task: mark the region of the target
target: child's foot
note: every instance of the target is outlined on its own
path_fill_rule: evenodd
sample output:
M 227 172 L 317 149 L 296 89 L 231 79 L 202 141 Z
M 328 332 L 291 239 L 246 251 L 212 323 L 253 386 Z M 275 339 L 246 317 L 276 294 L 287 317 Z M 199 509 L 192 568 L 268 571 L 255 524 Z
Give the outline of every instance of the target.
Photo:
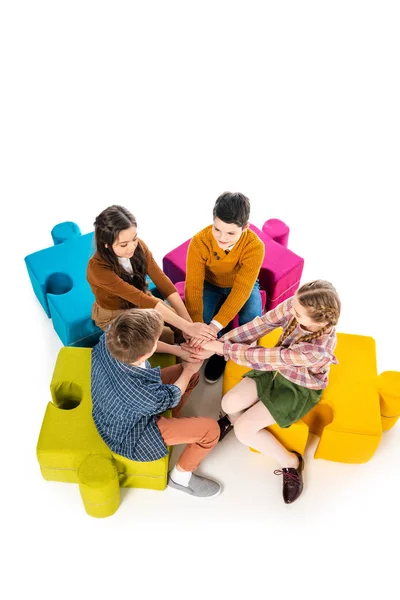
M 285 503 L 288 504 L 293 503 L 301 494 L 303 490 L 303 483 L 302 472 L 304 468 L 304 461 L 302 456 L 298 452 L 292 451 L 299 459 L 299 466 L 296 468 L 284 468 L 281 470 L 275 470 L 273 474 L 279 475 L 283 475 L 283 498 Z
M 181 491 L 193 496 L 203 498 L 209 498 L 218 496 L 221 492 L 221 485 L 217 482 L 211 479 L 192 473 L 189 482 L 187 486 L 176 483 L 169 475 L 168 482 L 168 487 Z
M 233 429 L 233 426 L 230 421 L 226 414 L 225 416 L 221 416 L 218 420 L 218 424 L 220 428 L 220 435 L 219 442 L 223 440 L 226 435 Z
M 223 356 L 215 354 L 210 357 L 205 367 L 204 372 L 205 381 L 212 384 L 218 381 L 221 376 L 225 370 L 226 362 Z

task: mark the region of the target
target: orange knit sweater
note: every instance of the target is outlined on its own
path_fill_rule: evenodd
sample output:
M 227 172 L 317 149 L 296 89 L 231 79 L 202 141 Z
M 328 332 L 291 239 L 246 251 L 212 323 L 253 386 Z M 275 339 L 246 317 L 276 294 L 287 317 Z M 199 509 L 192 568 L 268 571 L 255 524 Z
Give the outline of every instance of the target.
M 245 229 L 231 251 L 227 255 L 218 245 L 212 234 L 212 226 L 208 226 L 193 237 L 188 248 L 186 273 L 185 296 L 186 307 L 194 322 L 203 321 L 203 292 L 204 280 L 215 286 L 225 288 L 232 288 L 228 297 L 218 312 L 213 318 L 224 327 L 230 322 L 241 309 L 248 299 L 258 276 L 263 261 L 265 249 L 263 243 L 257 235 L 249 229 Z

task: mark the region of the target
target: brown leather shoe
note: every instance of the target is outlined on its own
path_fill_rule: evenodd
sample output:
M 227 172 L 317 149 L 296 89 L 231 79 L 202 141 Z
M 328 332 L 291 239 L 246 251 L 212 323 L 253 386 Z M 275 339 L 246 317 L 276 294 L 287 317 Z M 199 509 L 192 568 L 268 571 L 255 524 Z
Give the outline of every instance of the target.
M 221 417 L 218 420 L 218 424 L 220 428 L 220 434 L 219 443 L 231 430 L 232 432 L 233 426 L 228 417 L 226 415 Z
M 284 468 L 281 470 L 275 470 L 274 475 L 283 475 L 283 490 L 282 488 L 284 502 L 287 504 L 293 503 L 301 494 L 303 490 L 303 483 L 302 472 L 304 468 L 304 461 L 302 456 L 295 451 L 291 451 L 299 457 L 299 465 L 297 469 L 293 468 Z

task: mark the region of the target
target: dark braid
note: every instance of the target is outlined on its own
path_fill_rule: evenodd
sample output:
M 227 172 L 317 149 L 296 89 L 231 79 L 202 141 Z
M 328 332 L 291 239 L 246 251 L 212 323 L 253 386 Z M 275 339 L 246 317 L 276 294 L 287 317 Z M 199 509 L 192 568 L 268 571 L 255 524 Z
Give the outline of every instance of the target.
M 146 281 L 147 270 L 146 259 L 143 249 L 140 243 L 140 241 L 130 261 L 133 273 L 128 273 L 121 265 L 112 247 L 121 231 L 125 230 L 133 226 L 137 227 L 137 223 L 135 218 L 128 210 L 121 206 L 113 205 L 101 212 L 96 218 L 94 223 L 95 229 L 95 239 L 97 252 L 100 256 L 120 278 L 142 291 L 146 293 L 148 287 Z M 133 305 L 127 302 L 127 308 Z

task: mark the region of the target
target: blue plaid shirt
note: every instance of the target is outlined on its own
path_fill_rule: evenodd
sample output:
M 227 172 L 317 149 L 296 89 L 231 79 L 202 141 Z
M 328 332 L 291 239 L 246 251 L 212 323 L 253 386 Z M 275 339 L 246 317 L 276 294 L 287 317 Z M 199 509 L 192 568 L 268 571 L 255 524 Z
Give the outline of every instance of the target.
M 104 334 L 92 351 L 91 377 L 92 415 L 99 434 L 112 451 L 133 460 L 146 462 L 156 460 L 167 454 L 167 449 L 156 423 L 156 416 L 179 403 L 181 396 L 181 390 L 173 384 L 163 384 L 160 375 L 160 367 L 152 368 L 146 360 L 146 368 L 138 367 L 122 363 L 112 357 L 106 346 L 106 334 Z

